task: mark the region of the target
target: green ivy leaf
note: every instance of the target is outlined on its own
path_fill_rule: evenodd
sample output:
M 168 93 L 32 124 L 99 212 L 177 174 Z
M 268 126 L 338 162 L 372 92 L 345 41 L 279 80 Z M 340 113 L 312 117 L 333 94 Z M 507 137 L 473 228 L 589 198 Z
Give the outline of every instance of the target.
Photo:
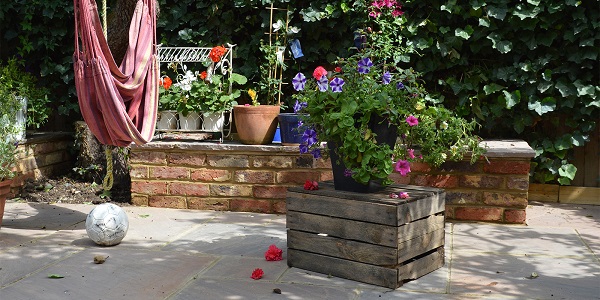
M 593 85 L 584 85 L 581 81 L 580 79 L 579 79 L 574 82 L 573 83 L 577 89 L 577 95 L 580 96 L 590 95 L 594 95 L 595 91 L 595 89 Z
M 492 47 L 502 53 L 507 53 L 511 51 L 512 49 L 512 42 L 508 41 L 502 41 L 501 38 L 500 34 L 493 32 L 487 36 L 488 39 L 492 41 L 493 45 Z
M 490 23 L 489 19 L 485 18 L 479 18 L 479 25 L 485 27 L 490 27 Z
M 563 97 L 574 96 L 575 94 L 575 90 L 572 85 L 569 84 L 566 79 L 562 78 L 560 78 L 556 84 L 555 86 L 559 91 Z
M 488 12 L 488 16 L 493 17 L 500 20 L 504 20 L 505 17 L 507 13 L 507 8 L 491 6 L 487 6 Z
M 464 29 L 457 28 L 455 31 L 455 36 L 463 38 L 464 40 L 468 40 L 471 36 L 473 34 L 474 30 L 471 25 L 467 25 Z
M 509 109 L 510 109 L 520 102 L 520 91 L 518 90 L 512 93 L 509 92 L 505 90 L 501 91 L 503 92 L 506 102 L 506 108 Z
M 532 110 L 536 112 L 540 116 L 544 114 L 555 110 L 556 108 L 556 100 L 552 97 L 547 97 L 540 101 L 531 100 L 528 104 L 529 111 L 530 110 Z
M 485 85 L 483 89 L 486 95 L 489 95 L 501 90 L 505 88 L 504 86 L 499 85 L 495 83 L 490 83 L 492 84 Z
M 558 171 L 559 171 L 559 175 L 563 177 L 567 177 L 568 179 L 573 180 L 575 177 L 577 170 L 577 168 L 572 164 L 565 164 L 560 167 Z

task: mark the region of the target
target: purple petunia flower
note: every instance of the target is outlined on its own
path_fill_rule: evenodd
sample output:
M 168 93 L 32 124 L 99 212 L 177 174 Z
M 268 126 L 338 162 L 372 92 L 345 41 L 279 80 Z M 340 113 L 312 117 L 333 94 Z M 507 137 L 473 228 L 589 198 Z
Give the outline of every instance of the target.
M 409 158 L 414 159 L 415 157 L 414 153 L 414 149 L 409 149 L 408 148 L 407 153 L 409 157 Z
M 348 169 L 345 169 L 344 172 L 344 176 L 347 177 L 351 177 L 353 174 L 352 170 Z
M 342 79 L 337 77 L 331 81 L 330 85 L 333 92 L 336 93 L 342 92 L 342 88 L 345 83 L 346 82 Z
M 404 160 L 398 160 L 395 166 L 395 170 L 401 174 L 403 176 L 405 176 L 412 171 L 410 169 L 410 164 L 408 161 Z
M 358 62 L 358 72 L 362 74 L 366 74 L 369 73 L 370 69 L 373 65 L 372 60 L 371 62 L 370 58 L 367 57 L 362 59 Z
M 317 83 L 318 87 L 321 92 L 326 92 L 328 89 L 328 80 L 326 76 L 322 76 L 321 79 L 319 79 Z
M 306 77 L 301 73 L 297 73 L 295 77 L 292 79 L 292 83 L 294 88 L 296 91 L 300 91 L 304 89 L 305 87 L 306 81 Z
M 322 157 L 321 152 L 322 151 L 318 148 L 317 148 L 312 151 L 311 152 L 311 153 L 315 159 L 317 159 Z
M 389 71 L 386 71 L 383 75 L 382 79 L 382 83 L 385 85 L 389 84 L 391 81 L 392 76 L 391 75 Z
M 303 109 L 303 108 L 307 107 L 307 103 L 305 102 L 299 102 L 297 99 L 296 102 L 294 106 L 294 112 L 297 113 Z
M 299 152 L 302 154 L 308 153 L 308 145 L 306 144 L 300 144 L 299 147 Z
M 404 84 L 402 82 L 398 82 L 397 87 L 396 85 L 397 90 L 400 90 L 405 88 Z
M 303 134 L 302 139 L 303 143 L 305 143 L 309 146 L 310 146 L 317 142 L 317 134 L 315 130 L 311 128 L 307 128 Z

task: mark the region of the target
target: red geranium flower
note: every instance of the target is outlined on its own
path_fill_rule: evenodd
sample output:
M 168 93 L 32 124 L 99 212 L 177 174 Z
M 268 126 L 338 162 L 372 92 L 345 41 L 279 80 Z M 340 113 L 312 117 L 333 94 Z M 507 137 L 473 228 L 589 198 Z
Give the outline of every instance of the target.
M 160 83 L 161 86 L 163 86 L 165 90 L 168 90 L 172 84 L 172 80 L 167 76 L 163 77 L 165 78 L 161 78 Z
M 256 268 L 252 273 L 251 278 L 255 280 L 261 279 L 263 276 L 264 275 L 264 271 L 262 269 L 258 268 Z
M 318 185 L 319 184 L 315 181 L 306 180 L 305 184 L 304 185 L 304 189 L 307 190 L 317 190 L 319 189 Z
M 328 73 L 327 72 L 322 66 L 318 66 L 314 71 L 313 73 L 313 77 L 317 80 L 319 80 L 324 76 Z
M 268 249 L 265 253 L 265 259 L 268 261 L 278 261 L 282 260 L 282 250 L 277 247 L 275 246 L 277 245 L 271 244 Z
M 199 74 L 201 80 L 202 80 L 206 79 L 207 75 L 207 73 L 208 72 L 205 71 L 201 72 L 200 76 Z
M 222 56 L 225 54 L 226 50 L 227 49 L 222 46 L 217 46 L 212 48 L 209 54 L 209 58 L 214 62 L 218 62 L 220 61 Z
M 333 70 L 337 73 L 341 73 L 342 71 L 341 67 L 337 66 L 339 67 L 337 67 Z

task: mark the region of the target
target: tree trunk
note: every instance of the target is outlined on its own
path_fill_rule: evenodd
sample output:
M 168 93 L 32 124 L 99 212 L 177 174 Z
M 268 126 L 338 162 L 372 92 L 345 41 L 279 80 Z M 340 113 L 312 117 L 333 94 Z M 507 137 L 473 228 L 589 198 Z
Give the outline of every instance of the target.
M 113 7 L 110 8 L 107 17 L 107 31 L 109 47 L 117 64 L 120 64 L 127 50 L 129 43 L 129 26 L 136 6 L 137 0 L 117 0 Z M 158 14 L 159 10 L 157 1 L 155 5 Z

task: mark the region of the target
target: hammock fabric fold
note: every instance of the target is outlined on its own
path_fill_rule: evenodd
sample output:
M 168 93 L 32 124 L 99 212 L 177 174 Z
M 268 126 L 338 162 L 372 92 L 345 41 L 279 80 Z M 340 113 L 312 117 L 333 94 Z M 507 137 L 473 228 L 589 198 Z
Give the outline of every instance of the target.
M 138 0 L 129 30 L 129 46 L 120 66 L 117 66 L 103 34 L 95 0 L 74 0 L 75 22 L 75 51 L 73 55 L 76 87 L 80 109 L 84 119 L 91 131 L 102 144 L 123 147 L 132 143 L 143 144 L 149 142 L 154 134 L 157 114 L 159 69 L 156 51 L 156 13 L 154 0 Z

